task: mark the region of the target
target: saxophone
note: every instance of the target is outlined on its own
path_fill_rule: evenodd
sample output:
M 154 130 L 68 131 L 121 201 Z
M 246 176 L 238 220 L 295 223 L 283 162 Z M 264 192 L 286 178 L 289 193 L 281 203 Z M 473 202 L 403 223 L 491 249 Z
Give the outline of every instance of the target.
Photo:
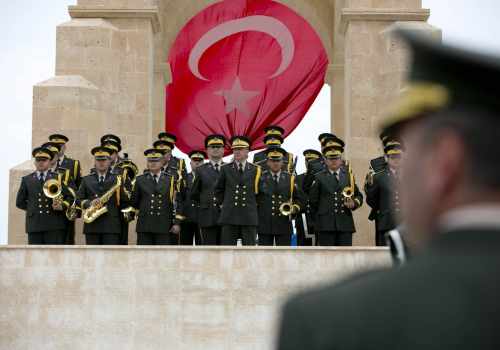
M 104 214 L 108 212 L 107 203 L 115 193 L 116 191 L 120 190 L 121 184 L 122 184 L 122 180 L 121 176 L 117 176 L 117 181 L 115 185 L 114 185 L 105 193 L 99 198 L 96 204 L 92 205 L 88 208 L 83 210 L 83 219 L 84 223 L 88 224 L 93 222 L 99 217 Z

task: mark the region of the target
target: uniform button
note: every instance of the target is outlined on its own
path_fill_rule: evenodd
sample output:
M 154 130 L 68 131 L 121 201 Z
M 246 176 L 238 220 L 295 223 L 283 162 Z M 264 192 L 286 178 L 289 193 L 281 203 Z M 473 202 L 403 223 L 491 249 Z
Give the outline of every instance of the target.
M 160 194 L 157 196 L 160 198 L 162 198 L 162 195 Z
M 48 214 L 51 212 L 47 211 L 45 212 Z
M 275 198 L 275 195 L 272 195 L 272 198 Z
M 153 195 L 152 193 L 151 197 L 155 197 L 154 193 Z
M 339 212 L 337 211 L 339 210 L 335 209 L 335 213 Z
M 246 189 L 246 185 L 243 185 L 243 189 Z
M 192 203 L 192 207 L 196 206 L 194 205 L 196 204 Z
M 160 216 L 160 213 L 157 213 L 158 216 Z
M 272 212 L 272 216 L 275 216 L 274 212 L 273 214 Z
M 39 208 L 42 208 L 42 205 L 39 205 Z
M 39 198 L 38 201 L 41 201 L 41 198 Z
M 241 199 L 245 201 L 247 199 L 244 197 Z
M 213 197 L 214 202 L 216 199 L 216 197 Z
M 245 193 L 247 192 L 243 191 L 243 195 L 247 194 Z
M 41 214 L 43 214 L 43 211 L 38 212 Z
M 239 191 L 237 190 L 235 190 L 235 193 L 239 193 Z
M 276 207 L 272 207 L 272 210 L 276 209 L 274 208 Z
M 235 202 L 234 205 L 237 206 L 238 206 L 238 203 Z
M 150 212 L 150 215 L 153 215 L 153 212 Z
M 242 207 L 245 207 L 247 205 L 244 203 L 243 202 Z
M 238 200 L 238 196 L 235 196 L 234 199 L 237 200 Z

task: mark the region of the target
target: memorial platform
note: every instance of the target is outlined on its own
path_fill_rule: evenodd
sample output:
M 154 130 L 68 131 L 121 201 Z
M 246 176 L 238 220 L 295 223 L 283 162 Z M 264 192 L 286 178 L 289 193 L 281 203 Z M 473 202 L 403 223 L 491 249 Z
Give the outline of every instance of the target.
M 164 247 L 12 246 L 0 246 L 0 349 L 121 349 L 186 349 L 220 350 L 255 349 L 264 350 L 273 348 L 280 307 L 288 295 L 303 288 L 340 279 L 352 273 L 391 264 L 388 249 L 367 247 L 329 248 L 196 247 Z

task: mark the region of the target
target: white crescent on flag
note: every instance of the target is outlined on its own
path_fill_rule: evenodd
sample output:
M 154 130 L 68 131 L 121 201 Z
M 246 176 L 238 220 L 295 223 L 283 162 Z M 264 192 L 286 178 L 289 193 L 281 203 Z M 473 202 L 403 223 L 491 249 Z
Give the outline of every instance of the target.
M 274 73 L 269 77 L 270 79 L 278 76 L 284 72 L 289 66 L 294 56 L 295 45 L 293 37 L 288 28 L 281 22 L 275 18 L 267 16 L 255 15 L 225 22 L 207 31 L 199 40 L 191 50 L 188 62 L 189 67 L 194 76 L 202 80 L 210 81 L 199 72 L 199 61 L 206 50 L 219 41 L 231 35 L 242 32 L 251 31 L 256 31 L 266 33 L 273 37 L 277 41 L 281 48 L 282 59 L 280 65 Z

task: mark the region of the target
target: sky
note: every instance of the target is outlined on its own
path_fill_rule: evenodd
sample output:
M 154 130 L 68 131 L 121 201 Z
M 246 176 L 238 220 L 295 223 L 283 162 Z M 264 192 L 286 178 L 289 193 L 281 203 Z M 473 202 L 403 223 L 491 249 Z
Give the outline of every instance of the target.
M 6 244 L 7 238 L 9 169 L 29 159 L 31 150 L 32 93 L 34 84 L 54 77 L 55 59 L 56 25 L 70 20 L 66 6 L 75 4 L 77 0 L 15 0 L 17 1 L 2 1 L 4 17 L 0 24 L 0 46 L 2 50 L 0 57 L 0 97 L 4 135 L 0 140 L 0 146 L 3 151 L 3 161 L 0 166 L 0 244 Z M 492 0 L 422 0 L 423 7 L 431 10 L 429 23 L 443 30 L 443 41 L 487 52 L 500 55 L 500 22 L 498 18 L 500 11 L 500 1 Z M 309 145 L 304 145 L 304 140 L 314 140 L 320 132 L 329 131 L 330 89 L 325 86 L 301 124 L 286 140 L 284 146 L 290 152 L 298 154 Z M 302 159 L 298 163 L 298 171 L 303 168 Z

